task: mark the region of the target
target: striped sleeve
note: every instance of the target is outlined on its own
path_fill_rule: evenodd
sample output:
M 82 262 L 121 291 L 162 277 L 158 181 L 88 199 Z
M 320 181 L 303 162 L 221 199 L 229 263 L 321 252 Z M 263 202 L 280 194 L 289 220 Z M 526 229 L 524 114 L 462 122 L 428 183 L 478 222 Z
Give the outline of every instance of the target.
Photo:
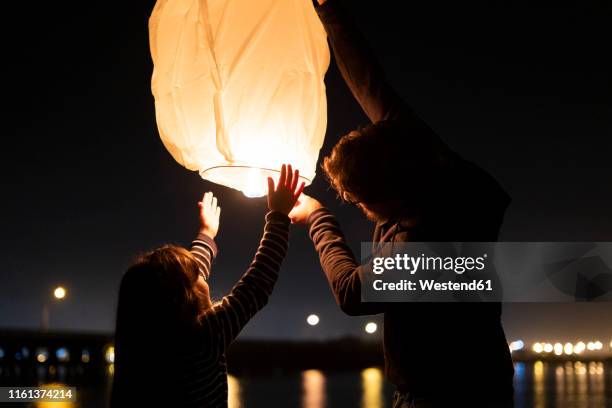
M 217 247 L 214 239 L 205 234 L 200 233 L 195 240 L 191 243 L 190 251 L 194 256 L 198 265 L 200 273 L 207 281 L 210 275 L 212 262 L 216 256 L 217 252 Z
M 359 265 L 352 251 L 346 242 L 343 232 L 335 216 L 326 208 L 320 208 L 311 213 L 308 220 L 309 230 L 309 235 L 319 256 L 321 265 L 337 303 L 343 312 L 349 315 L 362 315 L 377 314 L 382 312 L 382 307 L 378 302 L 361 302 L 361 283 L 360 272 L 365 266 Z
M 224 350 L 229 346 L 249 320 L 266 305 L 276 283 L 281 265 L 288 248 L 288 233 L 290 221 L 286 215 L 279 212 L 269 212 L 266 216 L 266 222 L 263 236 L 255 256 L 249 268 L 229 294 L 213 307 L 213 312 L 215 316 L 215 322 L 218 326 L 216 335 L 219 340 L 219 347 Z

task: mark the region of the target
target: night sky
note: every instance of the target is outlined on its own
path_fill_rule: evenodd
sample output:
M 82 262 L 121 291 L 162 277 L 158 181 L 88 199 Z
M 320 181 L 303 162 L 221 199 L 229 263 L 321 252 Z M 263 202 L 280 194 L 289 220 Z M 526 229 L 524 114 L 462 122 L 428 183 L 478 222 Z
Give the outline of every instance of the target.
M 218 241 L 220 249 L 211 284 L 216 298 L 226 293 L 247 267 L 260 238 L 266 202 L 206 182 L 176 163 L 162 145 L 157 132 L 150 83 L 152 65 L 148 47 L 147 18 L 155 2 L 119 1 L 105 2 L 9 2 L 3 6 L 2 45 L 3 110 L 0 275 L 0 328 L 38 328 L 43 303 L 51 300 L 51 287 L 62 283 L 70 291 L 66 302 L 51 305 L 51 329 L 112 332 L 118 287 L 123 272 L 137 254 L 167 242 L 188 244 L 197 230 L 197 201 L 203 192 L 211 189 L 219 198 L 223 210 Z M 612 241 L 612 59 L 610 49 L 612 8 L 604 2 L 554 8 L 479 1 L 451 6 L 435 1 L 399 10 L 400 1 L 347 2 L 400 94 L 451 147 L 491 172 L 513 197 L 500 238 L 507 241 Z M 268 307 L 250 323 L 242 336 L 311 339 L 363 333 L 363 324 L 370 319 L 344 316 L 336 307 L 304 229 L 295 227 L 281 277 Z M 612 304 L 522 305 L 505 305 L 504 320 L 509 339 L 612 339 Z M 333 62 L 327 76 L 329 123 L 322 158 L 342 134 L 367 121 L 343 83 Z M 337 213 L 354 248 L 371 237 L 372 227 L 353 206 L 339 204 L 321 175 L 306 192 L 319 198 Z M 323 318 L 316 328 L 307 327 L 305 317 L 314 312 Z

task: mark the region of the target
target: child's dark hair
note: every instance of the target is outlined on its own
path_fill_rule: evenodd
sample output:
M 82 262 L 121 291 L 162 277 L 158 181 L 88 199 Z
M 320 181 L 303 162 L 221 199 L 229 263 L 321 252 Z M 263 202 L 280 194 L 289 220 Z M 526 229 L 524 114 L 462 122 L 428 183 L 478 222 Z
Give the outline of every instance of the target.
M 134 303 L 125 297 L 134 296 L 138 293 L 149 298 L 156 304 L 155 308 L 164 308 L 160 313 L 183 325 L 188 326 L 198 325 L 206 310 L 205 294 L 196 283 L 200 273 L 197 262 L 193 256 L 187 249 L 172 245 L 166 245 L 147 253 L 138 258 L 127 271 L 122 281 L 120 291 L 120 298 L 118 314 L 122 312 L 122 306 L 128 307 L 128 303 Z M 154 307 L 150 303 L 149 308 Z
M 166 383 L 159 383 L 163 377 L 167 381 L 174 381 L 158 374 L 162 372 L 172 372 L 176 370 L 173 356 L 187 347 L 187 343 L 202 341 L 195 336 L 194 326 L 200 325 L 208 303 L 204 301 L 207 294 L 196 284 L 199 274 L 197 262 L 191 253 L 183 248 L 171 245 L 166 245 L 143 255 L 134 262 L 123 276 L 120 287 L 115 336 L 115 369 L 111 399 L 111 406 L 140 406 L 143 399 L 141 386 L 156 390 L 155 406 L 173 406 L 178 397 L 165 394 L 163 390 L 170 386 Z
M 325 174 L 333 188 L 337 191 L 340 197 L 351 202 L 376 203 L 392 199 L 405 199 L 407 189 L 414 191 L 414 187 L 425 186 L 438 172 L 440 159 L 436 156 L 440 150 L 438 140 L 426 125 L 407 127 L 396 121 L 381 121 L 355 130 L 342 137 L 333 148 L 331 154 L 324 158 L 322 166 Z

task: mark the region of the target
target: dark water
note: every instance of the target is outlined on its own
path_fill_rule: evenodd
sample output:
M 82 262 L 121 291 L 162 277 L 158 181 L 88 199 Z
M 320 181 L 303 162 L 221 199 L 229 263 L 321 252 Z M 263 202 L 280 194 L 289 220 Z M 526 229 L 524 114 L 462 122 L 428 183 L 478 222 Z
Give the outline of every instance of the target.
M 359 371 L 337 372 L 331 373 L 314 370 L 268 376 L 241 377 L 229 376 L 230 399 L 229 408 L 254 408 L 289 407 L 312 408 L 339 407 L 381 408 L 390 406 L 393 391 L 393 387 L 384 380 L 382 370 L 378 368 L 370 368 Z M 529 407 L 542 408 L 556 407 L 561 408 L 605 408 L 612 407 L 612 366 L 610 362 L 539 362 L 532 363 L 515 362 L 515 408 L 525 408 Z M 94 386 L 78 386 L 79 402 L 72 404 L 38 404 L 33 406 L 60 408 L 76 407 L 91 408 L 105 407 L 112 376 L 112 365 L 107 368 L 106 380 Z

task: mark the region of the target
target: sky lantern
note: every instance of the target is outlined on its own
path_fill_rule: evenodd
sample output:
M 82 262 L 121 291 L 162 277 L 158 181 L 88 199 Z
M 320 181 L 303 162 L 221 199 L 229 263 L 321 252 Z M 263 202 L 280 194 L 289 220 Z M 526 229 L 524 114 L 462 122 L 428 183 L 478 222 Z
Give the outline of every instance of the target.
M 197 171 L 204 179 L 242 191 L 248 196 L 265 196 L 267 175 L 276 176 L 282 163 L 290 163 L 299 169 L 305 183 L 309 185 L 315 175 L 316 164 L 325 133 L 327 112 L 324 79 L 330 58 L 324 29 L 310 0 L 158 0 L 149 21 L 150 44 L 154 67 L 152 82 L 158 128 L 162 141 L 175 160 L 188 169 Z

